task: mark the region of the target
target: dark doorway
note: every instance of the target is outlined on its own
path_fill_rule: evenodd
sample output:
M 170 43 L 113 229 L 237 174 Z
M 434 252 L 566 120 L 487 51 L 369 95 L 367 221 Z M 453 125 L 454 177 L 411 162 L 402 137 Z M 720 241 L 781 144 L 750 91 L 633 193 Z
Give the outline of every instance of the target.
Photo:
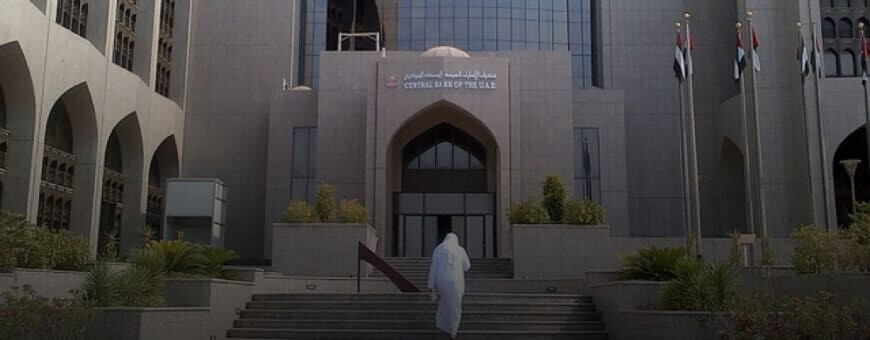
M 841 161 L 852 159 L 862 160 L 858 166 L 855 175 L 855 194 L 857 202 L 864 202 L 870 200 L 870 175 L 868 159 L 867 138 L 866 129 L 861 127 L 848 136 L 838 147 L 834 156 L 833 174 L 836 204 L 837 221 L 838 225 L 845 227 L 849 225 L 851 221 L 849 216 L 852 211 L 851 190 L 851 183 L 847 172 Z
M 452 232 L 451 216 L 441 215 L 442 216 L 437 216 L 437 220 L 438 236 L 439 243 L 442 242 L 448 233 Z

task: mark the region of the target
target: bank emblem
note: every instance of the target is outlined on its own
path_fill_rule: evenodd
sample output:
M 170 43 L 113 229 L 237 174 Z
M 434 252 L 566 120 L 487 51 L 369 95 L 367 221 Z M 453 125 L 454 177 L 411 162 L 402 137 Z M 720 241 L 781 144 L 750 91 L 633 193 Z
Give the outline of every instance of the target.
M 392 89 L 398 87 L 398 78 L 394 75 L 388 75 L 385 85 L 387 89 L 388 88 Z

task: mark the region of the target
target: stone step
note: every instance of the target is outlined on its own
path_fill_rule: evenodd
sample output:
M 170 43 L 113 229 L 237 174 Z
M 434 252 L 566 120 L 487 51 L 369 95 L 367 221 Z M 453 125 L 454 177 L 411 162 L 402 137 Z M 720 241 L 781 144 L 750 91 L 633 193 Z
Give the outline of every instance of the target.
M 339 339 L 344 340 L 348 339 L 363 340 L 427 340 L 444 339 L 445 335 L 432 327 L 428 330 L 408 330 L 378 329 L 362 330 L 358 329 L 342 330 L 298 329 L 231 329 L 228 333 L 229 338 L 256 339 L 313 339 L 328 340 Z M 471 331 L 460 331 L 457 337 L 462 339 L 479 340 L 485 339 L 526 340 L 607 340 L 607 333 L 603 331 L 527 331 L 505 330 Z
M 234 322 L 234 328 L 283 329 L 382 329 L 405 330 L 423 330 L 435 327 L 435 320 L 297 320 L 241 319 Z M 464 331 L 478 331 L 508 329 L 519 331 L 604 331 L 604 324 L 599 321 L 475 321 L 463 320 L 460 327 Z
M 291 320 L 415 320 L 434 320 L 435 310 L 426 311 L 364 310 L 241 310 L 241 319 L 268 319 Z M 490 310 L 486 311 L 472 311 L 463 311 L 463 321 L 600 321 L 601 317 L 599 312 L 562 311 L 558 312 L 521 312 Z
M 430 301 L 430 295 L 427 293 L 419 293 L 415 294 L 409 293 L 400 294 L 394 293 L 367 293 L 347 294 L 337 293 L 335 294 L 257 294 L 252 297 L 252 301 L 373 301 Z M 553 294 L 498 294 L 476 293 L 465 293 L 463 302 L 518 302 L 533 301 L 541 303 L 592 303 L 592 297 L 583 295 Z
M 513 277 L 512 273 L 504 272 L 468 272 L 465 277 L 468 279 L 479 278 L 503 278 L 507 279 Z M 428 272 L 413 272 L 399 271 L 399 273 L 406 278 L 410 280 L 420 279 L 424 280 L 428 280 Z M 385 277 L 386 275 L 378 271 L 374 271 L 369 277 Z
M 435 311 L 437 307 L 437 302 L 427 301 L 316 301 L 294 302 L 259 301 L 247 303 L 246 309 L 251 311 L 258 310 L 363 310 L 388 311 Z M 594 312 L 596 307 L 592 304 L 566 303 L 505 302 L 465 302 L 462 309 L 467 312 L 496 310 L 507 312 Z

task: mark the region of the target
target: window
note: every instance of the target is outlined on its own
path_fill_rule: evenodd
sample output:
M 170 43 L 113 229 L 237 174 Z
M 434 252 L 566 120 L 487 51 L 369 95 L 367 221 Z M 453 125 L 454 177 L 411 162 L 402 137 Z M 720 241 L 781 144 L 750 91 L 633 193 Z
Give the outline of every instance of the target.
M 172 53 L 173 31 L 175 7 L 175 0 L 162 0 L 160 20 L 160 33 L 158 41 L 158 54 L 156 80 L 156 92 L 164 96 L 169 97 L 170 91 L 170 86 L 172 62 Z
M 599 132 L 597 128 L 574 128 L 574 135 L 575 171 L 574 180 L 575 184 L 574 193 L 575 197 L 579 199 L 591 200 L 601 204 L 601 193 L 600 159 L 599 138 Z
M 444 123 L 430 129 L 410 141 L 402 150 L 403 169 L 402 174 L 402 192 L 486 192 L 487 185 L 486 168 L 486 152 L 484 146 L 472 136 L 451 125 Z
M 125 69 L 132 71 L 134 56 L 134 49 L 136 36 L 135 29 L 135 18 L 138 11 L 136 0 L 118 0 L 119 3 L 116 17 L 115 36 L 115 45 L 113 51 L 113 62 Z
M 82 37 L 86 38 L 87 32 L 88 0 L 58 0 L 57 4 L 56 23 L 59 24 Z
M 826 71 L 825 72 L 827 77 L 836 77 L 840 75 L 839 71 L 840 67 L 839 65 L 840 61 L 838 56 L 836 52 L 832 50 L 825 50 L 825 67 Z
M 840 20 L 838 27 L 838 38 L 853 38 L 854 34 L 852 22 L 849 18 L 844 18 Z
M 857 76 L 855 64 L 855 53 L 848 49 L 841 53 L 840 58 L 840 75 L 848 77 Z
M 310 127 L 299 127 L 293 129 L 292 143 L 291 198 L 293 200 L 307 201 L 313 203 L 315 198 L 316 182 L 315 184 L 316 142 L 316 128 Z
M 832 19 L 830 18 L 825 18 L 823 21 L 822 27 L 823 37 L 826 39 L 835 39 L 836 37 L 836 25 Z
M 867 0 L 820 0 L 821 16 L 823 18 L 821 27 L 825 53 L 825 72 L 828 77 L 853 77 L 858 76 L 858 67 L 856 67 L 856 52 L 861 50 L 861 39 L 856 39 L 857 24 L 862 23 L 867 24 Z M 870 36 L 869 32 L 864 32 Z

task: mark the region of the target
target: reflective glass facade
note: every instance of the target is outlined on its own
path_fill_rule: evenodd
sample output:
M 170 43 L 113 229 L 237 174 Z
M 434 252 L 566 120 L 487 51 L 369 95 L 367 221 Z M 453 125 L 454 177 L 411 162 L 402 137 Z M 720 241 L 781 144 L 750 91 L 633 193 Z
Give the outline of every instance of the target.
M 570 50 L 572 58 L 572 77 L 576 88 L 592 87 L 594 77 L 592 20 L 593 0 L 398 0 L 381 2 L 381 22 L 385 22 L 383 35 L 384 43 L 388 50 L 414 50 L 423 51 L 435 46 L 443 45 L 452 46 L 469 51 Z M 306 10 L 305 39 L 302 82 L 317 86 L 317 55 L 326 48 L 325 37 L 330 5 L 328 0 L 308 0 Z

